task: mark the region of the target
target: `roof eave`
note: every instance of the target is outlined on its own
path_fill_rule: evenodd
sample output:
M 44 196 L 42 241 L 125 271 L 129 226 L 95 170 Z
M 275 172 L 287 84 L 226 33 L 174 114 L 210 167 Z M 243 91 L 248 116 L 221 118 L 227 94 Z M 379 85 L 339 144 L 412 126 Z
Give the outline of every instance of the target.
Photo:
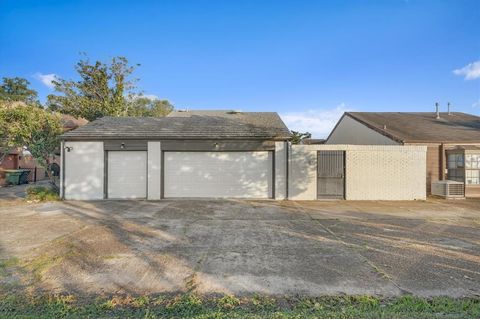
M 476 141 L 468 141 L 462 140 L 464 141 L 453 140 L 455 141 L 445 140 L 441 141 L 437 140 L 407 140 L 403 143 L 410 144 L 454 144 L 458 145 L 467 144 L 476 145 L 480 145 L 480 140 Z
M 231 137 L 225 136 L 221 137 L 217 136 L 209 137 L 211 136 L 193 136 L 171 137 L 147 136 L 93 136 L 95 135 L 88 136 L 84 136 L 79 135 L 75 136 L 60 136 L 60 141 L 90 141 L 113 140 L 263 140 L 284 141 L 288 141 L 293 138 L 290 136 L 277 136 L 273 137 L 267 136 L 261 136 L 257 137 L 253 136 L 239 136 Z

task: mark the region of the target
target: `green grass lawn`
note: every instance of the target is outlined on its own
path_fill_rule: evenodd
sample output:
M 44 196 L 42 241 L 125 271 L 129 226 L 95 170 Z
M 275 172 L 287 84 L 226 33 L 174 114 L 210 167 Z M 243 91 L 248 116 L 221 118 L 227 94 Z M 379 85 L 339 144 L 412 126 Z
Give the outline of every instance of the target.
M 140 318 L 294 318 L 480 318 L 480 299 L 455 299 L 444 297 L 426 299 L 409 296 L 391 299 L 384 299 L 364 296 L 350 297 L 324 297 L 312 298 L 290 297 L 275 298 L 258 295 L 238 298 L 234 296 L 202 297 L 192 294 L 173 296 L 162 295 L 133 297 L 129 296 L 117 296 L 109 298 L 98 298 L 94 299 L 86 297 L 80 298 L 70 295 L 34 297 L 30 297 L 15 295 L 0 295 L 0 318 Z

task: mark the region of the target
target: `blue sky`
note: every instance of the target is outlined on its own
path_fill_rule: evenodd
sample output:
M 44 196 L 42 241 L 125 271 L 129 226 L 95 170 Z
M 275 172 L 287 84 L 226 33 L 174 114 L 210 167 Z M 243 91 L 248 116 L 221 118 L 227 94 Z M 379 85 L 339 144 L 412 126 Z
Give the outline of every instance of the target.
M 432 111 L 437 100 L 444 109 L 449 100 L 456 111 L 480 114 L 480 1 L 455 0 L 307 1 L 58 1 L 0 0 L 0 76 L 19 76 L 27 78 L 43 99 L 52 91 L 47 85 L 53 74 L 63 78 L 74 78 L 73 64 L 80 58 L 79 52 L 85 52 L 93 59 L 107 60 L 116 55 L 126 56 L 131 62 L 141 64 L 136 73 L 140 87 L 145 93 L 168 99 L 178 108 L 201 109 L 239 109 L 245 111 L 278 111 L 292 129 L 312 131 L 316 137 L 326 136 L 343 111 Z

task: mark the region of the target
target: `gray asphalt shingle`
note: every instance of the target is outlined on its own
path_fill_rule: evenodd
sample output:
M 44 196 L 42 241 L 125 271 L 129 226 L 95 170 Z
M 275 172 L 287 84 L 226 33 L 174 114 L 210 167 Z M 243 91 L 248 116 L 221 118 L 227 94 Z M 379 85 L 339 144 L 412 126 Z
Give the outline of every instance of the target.
M 276 112 L 244 112 L 222 111 L 190 111 L 186 112 L 174 111 L 169 116 L 160 118 L 148 117 L 103 117 L 62 135 L 62 139 L 110 139 L 119 138 L 142 139 L 272 139 L 281 140 L 288 139 L 292 136 L 287 128 Z
M 383 134 L 401 142 L 433 142 L 444 143 L 448 142 L 455 143 L 480 143 L 480 117 L 474 115 L 458 112 L 444 113 L 440 113 L 440 119 L 436 119 L 436 113 L 432 112 L 346 112 L 345 115 L 349 116 Z

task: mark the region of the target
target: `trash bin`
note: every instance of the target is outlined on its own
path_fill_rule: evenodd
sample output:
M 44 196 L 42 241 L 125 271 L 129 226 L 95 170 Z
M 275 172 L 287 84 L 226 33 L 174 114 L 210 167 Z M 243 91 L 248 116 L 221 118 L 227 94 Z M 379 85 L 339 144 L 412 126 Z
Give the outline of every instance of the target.
M 28 183 L 28 178 L 29 170 L 24 170 L 21 169 L 17 170 L 4 170 L 5 173 L 5 177 L 7 184 L 18 185 Z
M 20 176 L 19 180 L 19 184 L 27 184 L 28 182 L 28 175 L 29 177 L 30 170 L 28 170 L 24 169 L 23 171 L 22 169 L 22 174 Z
M 7 184 L 19 185 L 20 177 L 22 175 L 23 171 L 15 170 L 4 170 L 5 174 L 5 179 Z

